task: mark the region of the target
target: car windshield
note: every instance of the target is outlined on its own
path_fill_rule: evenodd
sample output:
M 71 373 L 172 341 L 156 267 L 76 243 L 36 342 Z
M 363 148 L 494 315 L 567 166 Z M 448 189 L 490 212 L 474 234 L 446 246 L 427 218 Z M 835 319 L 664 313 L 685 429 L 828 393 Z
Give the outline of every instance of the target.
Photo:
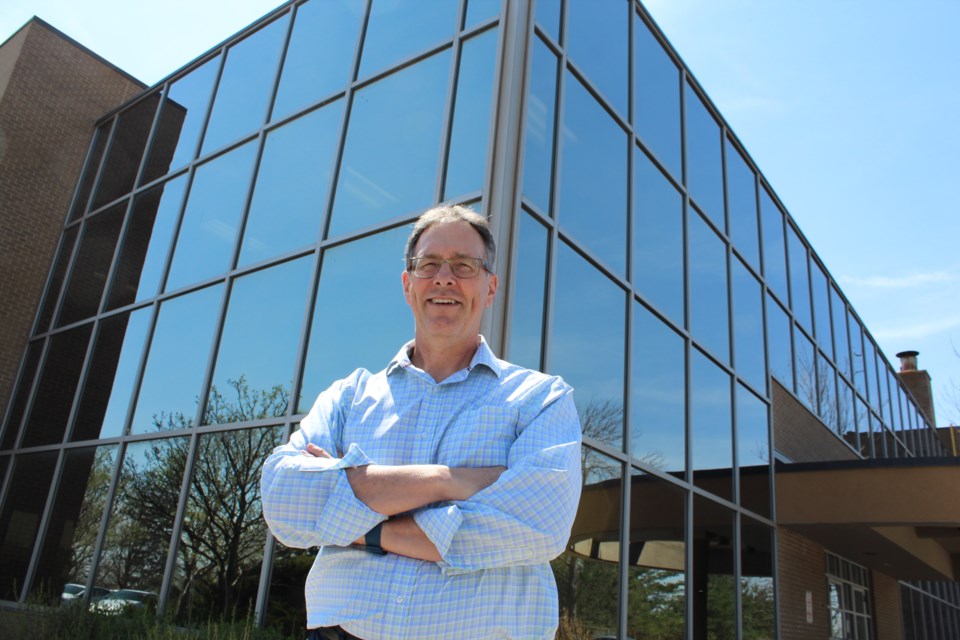
M 81 585 L 69 583 L 64 585 L 63 593 L 71 595 L 76 595 L 82 592 L 85 588 Z

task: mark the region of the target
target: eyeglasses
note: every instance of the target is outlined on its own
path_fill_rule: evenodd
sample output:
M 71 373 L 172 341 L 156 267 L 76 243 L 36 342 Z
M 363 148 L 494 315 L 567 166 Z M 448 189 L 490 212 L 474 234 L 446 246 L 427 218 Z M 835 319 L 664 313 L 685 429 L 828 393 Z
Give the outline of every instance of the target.
M 461 279 L 468 279 L 477 277 L 482 269 L 490 271 L 485 262 L 480 258 L 460 257 L 442 260 L 432 257 L 410 258 L 408 269 L 417 278 L 432 278 L 441 270 L 444 263 L 448 264 L 454 276 Z

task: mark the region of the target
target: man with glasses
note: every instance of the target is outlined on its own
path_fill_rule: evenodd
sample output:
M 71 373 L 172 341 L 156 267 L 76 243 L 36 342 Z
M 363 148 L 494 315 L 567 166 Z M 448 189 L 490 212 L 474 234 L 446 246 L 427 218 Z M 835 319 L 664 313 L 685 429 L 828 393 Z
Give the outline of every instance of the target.
M 307 624 L 311 638 L 424 639 L 553 638 L 558 624 L 557 587 L 548 562 L 564 551 L 579 499 L 581 430 L 570 387 L 561 379 L 497 360 L 479 332 L 483 310 L 492 305 L 499 281 L 494 273 L 495 243 L 487 220 L 464 206 L 433 208 L 419 218 L 407 242 L 402 286 L 415 321 L 414 338 L 376 375 L 361 369 L 322 392 L 288 444 L 278 447 L 265 463 L 262 478 L 263 515 L 279 541 L 291 547 L 322 547 L 306 581 Z

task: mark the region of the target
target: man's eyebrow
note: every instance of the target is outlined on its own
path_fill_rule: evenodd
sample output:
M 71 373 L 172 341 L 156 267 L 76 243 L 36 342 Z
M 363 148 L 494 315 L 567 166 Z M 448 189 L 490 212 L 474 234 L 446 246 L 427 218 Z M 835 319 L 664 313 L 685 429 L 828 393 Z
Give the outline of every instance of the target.
M 426 258 L 435 259 L 444 259 L 440 254 L 432 253 L 428 253 L 415 256 L 414 255 L 414 259 Z M 477 256 L 473 256 L 469 254 L 461 252 L 456 252 L 450 257 L 455 258 L 477 258 Z

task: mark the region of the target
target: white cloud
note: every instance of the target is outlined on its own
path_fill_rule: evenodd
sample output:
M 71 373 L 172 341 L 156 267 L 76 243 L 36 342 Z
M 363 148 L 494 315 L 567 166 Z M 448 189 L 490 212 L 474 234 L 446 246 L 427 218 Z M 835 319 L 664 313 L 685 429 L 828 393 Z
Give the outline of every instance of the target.
M 960 328 L 960 316 L 954 316 L 923 323 L 913 323 L 895 327 L 881 328 L 871 332 L 876 340 L 919 340 L 951 330 Z
M 880 289 L 904 289 L 933 284 L 947 284 L 960 281 L 960 275 L 954 272 L 944 270 L 922 273 L 916 273 L 899 276 L 868 276 L 864 277 L 852 276 L 841 276 L 839 279 L 842 284 Z

